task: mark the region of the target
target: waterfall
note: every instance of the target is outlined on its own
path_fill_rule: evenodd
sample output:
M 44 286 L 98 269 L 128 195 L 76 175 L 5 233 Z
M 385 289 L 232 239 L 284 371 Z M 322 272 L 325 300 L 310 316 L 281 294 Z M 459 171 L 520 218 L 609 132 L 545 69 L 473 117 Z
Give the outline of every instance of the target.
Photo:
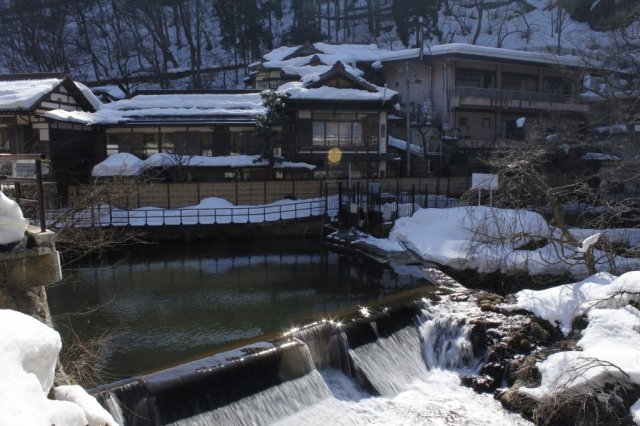
M 99 401 L 125 425 L 165 425 L 193 426 L 218 424 L 225 425 L 347 425 L 392 423 L 397 424 L 494 424 L 503 425 L 526 424 L 521 418 L 504 412 L 499 404 L 488 395 L 479 395 L 461 386 L 459 372 L 472 372 L 481 364 L 469 339 L 472 328 L 472 318 L 478 311 L 475 305 L 444 302 L 431 305 L 415 302 L 375 312 L 364 311 L 362 316 L 340 323 L 325 321 L 290 331 L 276 341 L 243 348 L 139 378 L 130 383 L 99 391 Z
M 468 304 L 466 310 L 461 311 L 460 306 L 449 303 L 441 303 L 427 307 L 423 310 L 419 330 L 422 341 L 422 351 L 425 365 L 427 369 L 457 369 L 478 367 L 481 361 L 473 352 L 473 348 L 470 339 L 472 328 L 468 315 L 472 309 Z

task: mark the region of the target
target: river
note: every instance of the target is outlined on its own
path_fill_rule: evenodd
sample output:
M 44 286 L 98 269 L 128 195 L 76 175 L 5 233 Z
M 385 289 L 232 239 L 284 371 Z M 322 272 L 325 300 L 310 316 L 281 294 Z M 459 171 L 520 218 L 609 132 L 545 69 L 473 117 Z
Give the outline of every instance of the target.
M 66 345 L 72 330 L 82 341 L 108 334 L 109 344 L 103 356 L 102 380 L 107 382 L 156 370 L 240 345 L 267 334 L 275 335 L 287 329 L 338 313 L 340 309 L 356 306 L 400 290 L 425 285 L 424 280 L 411 275 L 397 274 L 390 268 L 357 258 L 329 252 L 320 242 L 305 240 L 271 240 L 246 242 L 216 242 L 138 247 L 130 251 L 112 255 L 102 261 L 85 261 L 64 269 L 64 280 L 48 289 L 48 297 L 56 328 L 62 332 Z

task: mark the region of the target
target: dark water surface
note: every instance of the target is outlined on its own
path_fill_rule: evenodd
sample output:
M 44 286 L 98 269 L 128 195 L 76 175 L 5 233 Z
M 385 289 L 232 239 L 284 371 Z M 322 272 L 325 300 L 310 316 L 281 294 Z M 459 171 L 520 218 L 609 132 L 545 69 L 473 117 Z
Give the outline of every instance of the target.
M 274 240 L 261 242 L 217 242 L 143 247 L 104 262 L 83 263 L 64 270 L 64 281 L 48 289 L 49 304 L 58 329 L 63 330 L 70 325 L 79 338 L 91 338 L 109 332 L 113 336 L 107 353 L 105 377 L 108 381 L 152 371 L 225 349 L 266 333 L 276 333 L 326 316 L 342 308 L 359 305 L 397 291 L 426 284 L 423 280 L 407 275 L 398 275 L 391 269 L 360 259 L 336 254 L 325 249 L 319 242 L 306 240 Z

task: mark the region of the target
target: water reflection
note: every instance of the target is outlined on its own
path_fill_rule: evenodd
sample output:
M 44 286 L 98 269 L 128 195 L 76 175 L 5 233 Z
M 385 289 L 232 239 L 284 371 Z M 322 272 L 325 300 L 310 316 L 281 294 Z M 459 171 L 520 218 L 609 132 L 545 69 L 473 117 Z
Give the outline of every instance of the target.
M 48 291 L 50 305 L 57 322 L 68 324 L 82 337 L 96 336 L 109 329 L 117 334 L 107 358 L 108 379 L 119 378 L 153 370 L 203 354 L 219 350 L 226 345 L 267 333 L 277 332 L 353 305 L 411 286 L 423 285 L 424 281 L 410 275 L 398 275 L 392 270 L 363 260 L 343 256 L 327 251 L 317 242 L 287 240 L 268 243 L 228 243 L 177 245 L 145 248 L 128 254 L 122 260 L 111 259 L 102 264 L 88 263 L 64 271 L 65 280 Z M 72 315 L 81 311 L 91 311 L 87 316 Z

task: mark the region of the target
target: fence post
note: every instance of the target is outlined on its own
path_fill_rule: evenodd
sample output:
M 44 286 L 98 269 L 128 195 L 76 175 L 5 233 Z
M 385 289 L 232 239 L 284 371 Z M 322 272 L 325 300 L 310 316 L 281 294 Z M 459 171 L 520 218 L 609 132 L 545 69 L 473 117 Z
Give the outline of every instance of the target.
M 424 204 L 424 208 L 428 208 L 429 206 L 428 189 L 428 185 L 429 184 L 425 183 L 424 190 L 425 201 Z
M 14 183 L 15 199 L 17 204 L 22 208 L 20 198 L 21 200 L 21 186 L 20 182 L 16 182 Z
M 450 191 L 450 184 L 451 178 L 449 175 L 447 179 L 446 194 L 445 207 L 449 207 L 449 203 Z
M 412 184 L 411 199 L 412 199 L 411 204 L 411 215 L 412 213 L 412 216 L 415 211 L 415 184 Z
M 329 204 L 328 197 L 329 199 L 328 190 L 328 183 L 325 183 L 325 212 L 329 217 Z
M 170 209 L 171 207 L 171 197 L 170 184 L 168 183 L 166 184 L 167 194 L 167 208 Z M 163 219 L 164 221 L 164 218 Z
M 263 204 L 267 204 L 267 182 L 268 181 L 264 180 L 263 185 Z
M 342 182 L 338 182 L 338 217 L 340 217 L 340 213 L 342 210 Z

